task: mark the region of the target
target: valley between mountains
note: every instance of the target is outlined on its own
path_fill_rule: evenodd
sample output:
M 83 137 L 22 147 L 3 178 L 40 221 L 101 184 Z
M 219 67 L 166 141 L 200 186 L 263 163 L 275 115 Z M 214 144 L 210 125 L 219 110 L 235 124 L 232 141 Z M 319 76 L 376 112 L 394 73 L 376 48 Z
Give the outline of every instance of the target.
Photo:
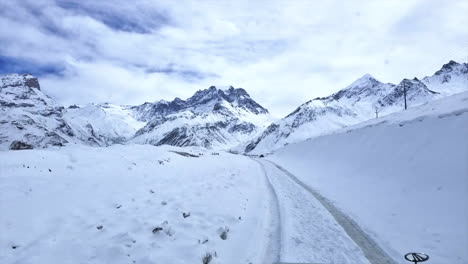
M 426 77 L 406 79 L 397 84 L 383 83 L 367 74 L 332 95 L 307 101 L 284 118 L 276 119 L 243 88 L 213 86 L 196 92 L 187 99 L 176 98 L 172 101 L 153 101 L 134 106 L 108 103 L 64 106 L 46 94 L 38 79 L 28 74 L 13 74 L 0 77 L 0 263 L 198 263 L 207 264 L 292 263 L 389 264 L 404 263 L 403 255 L 409 252 L 423 252 L 431 256 L 429 263 L 468 263 L 468 207 L 468 64 L 451 61 L 434 74 Z M 404 96 L 409 107 L 404 111 Z

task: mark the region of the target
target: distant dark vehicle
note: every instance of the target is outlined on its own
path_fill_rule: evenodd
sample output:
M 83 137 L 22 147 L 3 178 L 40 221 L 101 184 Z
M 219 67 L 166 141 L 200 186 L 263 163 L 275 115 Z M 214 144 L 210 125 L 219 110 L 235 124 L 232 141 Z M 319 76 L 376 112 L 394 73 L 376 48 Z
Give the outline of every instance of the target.
M 258 157 L 263 158 L 264 158 L 264 155 L 262 154 Z

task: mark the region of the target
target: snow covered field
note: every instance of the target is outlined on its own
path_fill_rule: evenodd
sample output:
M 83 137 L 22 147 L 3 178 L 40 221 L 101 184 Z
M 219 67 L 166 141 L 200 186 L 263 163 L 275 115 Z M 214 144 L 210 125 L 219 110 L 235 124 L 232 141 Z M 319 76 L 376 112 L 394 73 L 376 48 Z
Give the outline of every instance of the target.
M 222 153 L 218 154 L 194 149 L 181 149 L 173 147 L 157 147 L 146 145 L 116 145 L 106 148 L 72 146 L 56 149 L 13 151 L 0 152 L 0 263 L 36 264 L 45 263 L 202 263 L 202 257 L 208 253 L 212 255 L 212 263 L 258 263 L 265 258 L 266 248 L 262 251 L 262 245 L 266 245 L 269 233 L 268 200 L 263 198 L 267 191 L 259 165 L 245 157 Z M 193 155 L 205 154 L 199 157 L 182 156 L 188 151 Z
M 467 92 L 420 106 L 340 130 L 332 134 L 312 139 L 305 142 L 289 145 L 268 158 L 279 164 L 294 174 L 303 182 L 334 202 L 336 206 L 352 217 L 394 258 L 403 262 L 402 255 L 408 252 L 425 252 L 431 256 L 429 263 L 468 263 L 468 96 Z

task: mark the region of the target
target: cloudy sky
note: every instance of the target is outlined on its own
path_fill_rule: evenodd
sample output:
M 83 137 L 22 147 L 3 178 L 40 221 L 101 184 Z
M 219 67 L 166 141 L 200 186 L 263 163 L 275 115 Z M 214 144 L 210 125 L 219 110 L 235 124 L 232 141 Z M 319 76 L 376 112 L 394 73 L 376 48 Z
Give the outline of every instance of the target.
M 135 104 L 162 99 L 185 98 L 212 85 L 231 85 L 245 88 L 254 99 L 278 116 L 286 115 L 303 102 L 318 96 L 324 96 L 343 88 L 367 72 L 383 82 L 398 82 L 405 77 L 421 77 L 432 74 L 450 60 L 467 62 L 468 55 L 468 0 L 379 0 L 357 1 L 275 0 L 201 0 L 197 1 L 171 0 L 0 0 L 0 73 L 28 72 L 40 77 L 41 87 L 52 97 L 65 104 L 99 102 L 110 102 L 120 104 Z

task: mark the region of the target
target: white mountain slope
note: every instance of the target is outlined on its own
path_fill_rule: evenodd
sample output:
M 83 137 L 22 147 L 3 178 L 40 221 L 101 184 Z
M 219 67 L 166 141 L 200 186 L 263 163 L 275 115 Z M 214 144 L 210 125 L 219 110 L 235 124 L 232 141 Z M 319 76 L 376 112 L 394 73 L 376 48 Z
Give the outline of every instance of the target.
M 267 157 L 291 172 L 301 181 L 322 194 L 349 215 L 393 257 L 404 262 L 402 256 L 409 252 L 424 252 L 430 256 L 430 263 L 468 263 L 468 208 L 466 203 L 468 196 L 468 92 L 464 92 L 376 119 L 338 130 L 331 134 L 317 137 L 298 143 L 291 144 L 278 150 L 271 156 Z
M 244 89 L 231 87 L 224 90 L 213 86 L 208 89 L 199 91 L 185 101 L 178 98 L 171 102 L 163 101 L 148 103 L 133 108 L 136 117 L 143 121 L 148 120 L 148 124 L 137 132 L 131 142 L 143 144 L 185 146 L 200 146 L 210 148 L 228 148 L 245 142 L 264 129 L 271 121 L 271 117 L 266 109 L 254 101 Z
M 117 143 L 124 143 L 128 139 L 134 136 L 135 132 L 146 124 L 146 122 L 137 121 L 133 116 L 133 112 L 130 108 L 130 106 L 120 106 L 106 103 L 99 105 L 91 104 L 81 107 L 73 107 L 68 109 L 64 115 L 64 118 L 75 131 L 79 131 L 84 134 L 90 134 L 98 142 L 102 145 L 109 145 Z
M 0 147 L 2 150 L 9 149 L 22 149 L 52 146 L 61 146 L 73 139 L 75 133 L 65 121 L 62 116 L 64 108 L 60 106 L 53 100 L 41 91 L 38 80 L 30 75 L 23 75 L 13 74 L 0 77 Z
M 138 106 L 121 106 L 109 104 L 91 104 L 83 106 L 71 106 L 65 109 L 41 91 L 37 79 L 29 75 L 20 75 L 14 74 L 1 77 L 0 88 L 0 105 L 2 114 L 0 136 L 0 145 L 2 149 L 16 149 L 41 148 L 53 145 L 60 146 L 70 142 L 98 146 L 107 146 L 118 143 L 125 143 L 129 140 L 138 143 L 160 145 L 165 144 L 179 146 L 201 146 L 211 148 L 228 148 L 247 141 L 264 129 L 272 120 L 267 110 L 252 100 L 244 89 L 230 87 L 224 90 L 213 87 L 200 91 L 185 101 L 177 98 L 172 102 L 161 101 L 154 103 L 148 103 Z
M 133 136 L 137 130 L 146 124 L 133 119 L 133 111 L 128 107 L 115 106 L 110 104 L 96 105 L 90 105 L 83 107 L 73 106 L 66 109 L 40 90 L 39 80 L 30 75 L 23 75 L 13 74 L 0 77 L 0 149 L 19 149 L 42 148 L 52 146 L 62 146 L 67 143 L 77 143 L 96 146 L 106 146 L 116 143 L 122 143 L 127 139 Z
M 451 61 L 431 77 L 426 77 L 421 81 L 416 78 L 411 80 L 405 79 L 398 85 L 381 83 L 370 75 L 365 75 L 342 90 L 328 97 L 314 99 L 302 105 L 286 117 L 272 124 L 260 135 L 247 144 L 236 148 L 246 152 L 257 153 L 268 152 L 288 144 L 301 141 L 312 137 L 325 134 L 340 128 L 358 123 L 376 117 L 376 111 L 381 116 L 404 109 L 403 90 L 405 86 L 407 90 L 407 101 L 410 108 L 460 91 L 468 91 L 468 63 L 461 64 Z
M 444 95 L 451 95 L 463 92 L 468 90 L 468 63 L 459 63 L 451 61 L 446 64 L 438 71 L 432 76 L 429 76 L 422 79 L 422 82 L 430 89 L 436 92 L 438 92 Z

